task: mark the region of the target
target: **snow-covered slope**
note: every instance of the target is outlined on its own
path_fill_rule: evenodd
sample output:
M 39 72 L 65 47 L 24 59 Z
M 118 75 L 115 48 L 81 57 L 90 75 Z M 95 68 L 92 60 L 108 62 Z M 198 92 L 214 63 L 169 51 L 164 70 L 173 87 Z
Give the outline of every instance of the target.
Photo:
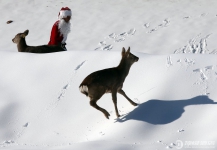
M 213 52 L 217 47 L 215 41 L 217 37 L 216 33 L 217 19 L 217 15 L 216 8 L 217 4 L 216 0 L 210 0 L 206 1 L 202 0 L 196 0 L 192 1 L 186 0 L 181 1 L 177 0 L 131 0 L 127 1 L 123 0 L 97 0 L 91 1 L 81 0 L 77 1 L 69 0 L 46 0 L 25 0 L 19 1 L 5 0 L 1 0 L 1 10 L 0 10 L 2 18 L 0 21 L 1 25 L 0 32 L 1 36 L 0 51 L 16 51 L 16 46 L 10 41 L 16 34 L 29 29 L 29 34 L 26 40 L 29 45 L 38 45 L 47 44 L 49 40 L 51 28 L 56 20 L 60 8 L 67 6 L 72 9 L 72 18 L 71 22 L 73 26 L 67 40 L 67 46 L 68 50 L 119 50 L 123 47 L 131 46 L 135 51 L 148 53 L 163 54 L 173 53 L 189 45 L 198 45 L 201 40 L 209 51 L 207 53 Z M 14 22 L 10 24 L 5 24 L 9 20 L 13 20 Z
M 217 56 L 215 55 L 217 30 L 216 29 L 216 10 L 217 2 L 213 0 L 207 1 L 200 0 L 190 1 L 166 0 L 140 1 L 115 1 L 97 0 L 89 2 L 84 0 L 78 1 L 64 1 L 54 0 L 44 1 L 40 0 L 34 1 L 27 0 L 17 1 L 1 0 L 0 5 L 0 11 L 2 15 L 0 33 L 0 131 L 0 149 L 39 149 L 58 148 L 82 150 L 90 149 L 109 150 L 137 150 L 176 149 L 201 148 L 199 149 L 217 148 L 216 118 L 217 114 Z M 108 121 L 103 114 L 90 106 L 88 97 L 80 93 L 79 86 L 82 81 L 88 74 L 101 69 L 117 66 L 120 62 L 122 47 L 131 46 L 131 52 L 139 57 L 139 61 L 133 65 L 125 81 L 123 88 L 129 97 L 140 104 L 136 107 L 132 106 L 124 97 L 118 95 L 118 108 L 121 115 L 117 120 L 114 109 L 111 94 L 106 94 L 98 101 L 99 105 L 107 110 L 112 115 Z M 11 40 L 17 33 L 29 29 L 30 33 L 26 38 L 28 45 L 39 45 L 48 43 L 51 27 L 56 19 L 58 12 L 63 5 L 72 8 L 73 14 L 72 20 L 73 28 L 67 40 L 68 51 L 48 54 L 40 54 L 18 53 L 15 45 Z M 12 24 L 5 24 L 9 20 L 14 20 Z
M 215 55 L 196 55 L 192 54 L 180 55 L 176 54 L 168 55 L 150 55 L 133 52 L 140 58 L 139 62 L 135 63 L 132 67 L 129 75 L 126 80 L 123 88 L 130 97 L 140 104 L 137 108 L 128 103 L 122 96 L 118 96 L 118 108 L 123 116 L 119 119 L 116 119 L 111 95 L 107 94 L 102 97 L 98 104 L 110 112 L 112 117 L 108 121 L 102 113 L 89 106 L 89 99 L 84 95 L 80 93 L 78 87 L 82 80 L 91 72 L 105 68 L 116 66 L 119 62 L 121 57 L 121 52 L 93 51 L 72 51 L 68 52 L 38 55 L 12 52 L 1 52 L 0 65 L 1 71 L 0 75 L 1 89 L 1 132 L 0 139 L 2 142 L 1 146 L 6 148 L 19 147 L 29 148 L 40 147 L 49 148 L 62 146 L 67 148 L 76 147 L 76 149 L 88 146 L 99 145 L 105 149 L 112 149 L 117 146 L 123 148 L 130 146 L 143 150 L 145 146 L 152 148 L 164 148 L 168 146 L 175 147 L 175 145 L 169 145 L 179 140 L 185 141 L 192 140 L 215 140 L 216 136 L 215 129 L 217 122 L 215 118 L 217 113 L 216 104 L 217 95 L 215 94 L 216 84 L 217 61 Z M 202 61 L 206 58 L 206 62 Z

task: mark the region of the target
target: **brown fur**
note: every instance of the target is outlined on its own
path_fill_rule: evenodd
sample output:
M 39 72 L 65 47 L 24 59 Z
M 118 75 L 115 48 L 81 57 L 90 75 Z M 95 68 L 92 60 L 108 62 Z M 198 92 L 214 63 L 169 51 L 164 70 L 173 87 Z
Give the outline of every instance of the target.
M 43 45 L 39 46 L 28 46 L 26 43 L 25 37 L 28 35 L 29 31 L 30 30 L 27 30 L 22 33 L 18 33 L 12 40 L 13 42 L 17 44 L 18 51 L 21 52 L 39 53 L 47 53 L 56 52 L 65 51 L 62 47 L 58 46 Z
M 132 105 L 136 106 L 138 105 L 129 98 L 122 89 L 123 84 L 127 75 L 128 75 L 131 65 L 139 60 L 139 58 L 130 53 L 130 47 L 126 52 L 124 48 L 122 50 L 122 58 L 120 64 L 116 67 L 97 71 L 92 73 L 86 77 L 80 85 L 79 87 L 81 92 L 90 98 L 90 105 L 103 113 L 108 120 L 110 115 L 105 109 L 104 109 L 98 106 L 96 103 L 105 93 L 111 93 L 112 95 L 112 99 L 114 103 L 117 117 L 120 117 L 117 106 L 117 93 L 118 93 L 124 96 Z

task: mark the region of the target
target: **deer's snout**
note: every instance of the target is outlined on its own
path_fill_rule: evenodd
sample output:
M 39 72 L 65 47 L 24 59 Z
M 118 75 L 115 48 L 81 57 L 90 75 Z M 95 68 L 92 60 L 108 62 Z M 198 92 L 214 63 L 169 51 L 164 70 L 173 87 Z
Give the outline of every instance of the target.
M 14 43 L 14 39 L 12 39 L 13 44 Z
M 137 56 L 135 59 L 135 61 L 136 63 L 139 59 Z

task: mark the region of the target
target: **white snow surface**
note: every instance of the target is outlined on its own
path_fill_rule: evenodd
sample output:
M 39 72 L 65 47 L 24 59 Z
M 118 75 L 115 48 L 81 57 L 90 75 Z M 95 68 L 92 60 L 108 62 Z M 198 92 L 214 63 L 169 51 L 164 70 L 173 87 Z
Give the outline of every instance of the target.
M 91 1 L 83 0 L 76 1 L 70 0 L 24 0 L 20 1 L 6 0 L 0 0 L 0 7 L 1 18 L 0 23 L 0 108 L 0 149 L 44 149 L 105 150 L 152 150 L 175 149 L 217 149 L 217 91 L 217 46 L 216 42 L 217 36 L 217 0 L 211 0 L 116 0 L 95 0 Z M 79 92 L 79 86 L 85 77 L 95 71 L 116 66 L 120 63 L 122 47 L 130 47 L 133 54 L 139 57 L 139 61 L 132 65 L 123 87 L 128 96 L 139 105 L 135 107 L 128 102 L 123 96 L 118 95 L 118 110 L 122 116 L 117 119 L 111 94 L 106 94 L 98 101 L 98 105 L 106 109 L 111 115 L 109 120 L 99 111 L 90 106 L 89 98 Z M 11 39 L 17 34 L 29 29 L 29 34 L 26 38 L 27 44 L 32 46 L 48 44 L 51 28 L 57 17 L 60 8 L 68 6 L 72 11 L 72 27 L 66 42 L 68 51 L 48 54 L 19 53 L 16 46 Z M 12 20 L 12 24 L 7 24 L 7 20 Z

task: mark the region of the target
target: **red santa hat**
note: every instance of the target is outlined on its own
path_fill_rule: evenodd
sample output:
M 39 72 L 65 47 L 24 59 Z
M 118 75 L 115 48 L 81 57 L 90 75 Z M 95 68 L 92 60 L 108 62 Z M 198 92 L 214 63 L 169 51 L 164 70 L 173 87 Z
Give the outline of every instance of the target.
M 71 9 L 67 7 L 62 7 L 58 15 L 58 19 L 61 20 L 59 19 L 66 18 L 67 16 L 71 16 L 72 15 L 71 10 Z

